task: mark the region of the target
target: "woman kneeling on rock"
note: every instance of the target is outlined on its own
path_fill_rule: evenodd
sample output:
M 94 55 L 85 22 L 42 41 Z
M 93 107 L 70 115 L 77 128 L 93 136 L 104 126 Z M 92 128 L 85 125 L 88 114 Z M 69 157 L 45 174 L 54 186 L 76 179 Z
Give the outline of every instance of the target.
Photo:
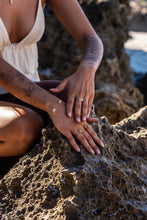
M 103 46 L 101 41 L 93 29 L 76 0 L 27 0 L 23 1 L 17 0 L 0 0 L 0 91 L 0 157 L 23 155 L 34 145 L 38 136 L 40 136 L 41 130 L 47 123 L 50 117 L 56 127 L 68 140 L 74 149 L 79 153 L 80 150 L 75 140 L 75 136 L 87 150 L 92 154 L 100 154 L 98 146 L 103 147 L 103 144 L 88 122 L 95 122 L 97 119 L 89 117 L 94 96 L 94 79 L 96 70 L 100 64 L 103 52 Z M 36 44 L 40 39 L 44 31 L 44 18 L 43 9 L 46 3 L 48 4 L 57 17 L 76 41 L 83 52 L 83 58 L 75 73 L 62 81 L 40 81 L 37 69 L 38 65 L 38 57 Z

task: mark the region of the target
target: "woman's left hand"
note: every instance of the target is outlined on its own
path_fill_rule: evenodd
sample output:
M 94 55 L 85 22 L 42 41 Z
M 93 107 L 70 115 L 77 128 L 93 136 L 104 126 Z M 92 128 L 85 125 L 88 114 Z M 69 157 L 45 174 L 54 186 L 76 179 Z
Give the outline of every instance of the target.
M 95 89 L 94 80 L 95 75 L 95 71 L 93 67 L 88 66 L 80 65 L 75 73 L 61 82 L 60 85 L 55 88 L 50 89 L 51 92 L 58 93 L 65 89 L 69 90 L 68 91 L 67 106 L 67 114 L 70 118 L 72 116 L 72 112 L 74 112 L 76 122 L 86 121 L 89 117 L 89 115 L 91 111 L 91 107 L 93 102 Z

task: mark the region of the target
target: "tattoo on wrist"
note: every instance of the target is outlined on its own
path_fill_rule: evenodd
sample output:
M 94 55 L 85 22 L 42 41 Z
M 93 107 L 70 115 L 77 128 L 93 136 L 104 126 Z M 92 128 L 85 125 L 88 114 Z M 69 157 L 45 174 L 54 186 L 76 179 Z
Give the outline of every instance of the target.
M 85 61 L 88 65 L 93 66 L 97 68 L 99 65 L 101 61 L 103 54 L 103 46 L 102 44 L 96 36 L 90 36 L 87 41 L 85 55 L 83 61 Z
M 53 107 L 51 112 L 50 115 L 51 120 L 52 119 L 54 114 L 55 114 L 55 113 L 57 109 L 54 107 Z M 60 98 L 58 101 L 58 104 L 61 104 L 62 102 L 62 100 Z

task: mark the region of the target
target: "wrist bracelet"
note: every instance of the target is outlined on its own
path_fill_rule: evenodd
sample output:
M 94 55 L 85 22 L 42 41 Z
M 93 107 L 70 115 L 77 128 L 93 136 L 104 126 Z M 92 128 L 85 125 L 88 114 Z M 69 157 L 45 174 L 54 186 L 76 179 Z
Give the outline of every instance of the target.
M 53 116 L 56 111 L 56 108 L 53 108 L 51 113 L 50 116 L 51 120 Z M 60 98 L 58 101 L 58 104 L 61 104 L 62 102 L 62 100 Z

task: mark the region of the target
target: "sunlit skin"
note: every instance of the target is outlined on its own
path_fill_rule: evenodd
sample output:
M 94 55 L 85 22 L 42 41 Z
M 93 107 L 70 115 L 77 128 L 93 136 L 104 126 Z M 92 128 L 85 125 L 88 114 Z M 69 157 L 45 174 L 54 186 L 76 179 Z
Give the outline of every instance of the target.
M 79 140 L 86 149 L 92 154 L 100 154 L 99 146 L 103 147 L 103 144 L 91 126 L 88 126 L 88 122 L 98 121 L 89 117 L 94 97 L 94 81 L 95 73 L 100 64 L 103 53 L 103 46 L 101 41 L 90 24 L 76 0 L 42 0 L 42 5 L 49 4 L 58 19 L 72 36 L 79 46 L 83 54 L 83 58 L 75 73 L 63 80 L 59 86 L 50 90 L 54 93 L 58 93 L 67 87 L 68 93 L 67 104 L 62 102 L 59 107 L 58 98 L 52 94 L 44 90 L 31 81 L 4 60 L 0 53 L 0 85 L 15 96 L 24 101 L 34 106 L 47 112 L 51 117 L 53 122 L 57 128 L 68 140 L 74 149 L 78 152 L 80 151 L 79 147 L 76 142 L 75 137 Z M 43 126 L 43 120 L 36 112 L 23 106 L 0 101 L 0 156 L 14 156 L 24 154 L 34 143 Z M 14 4 L 10 5 L 8 0 L 0 0 L 0 16 L 7 30 L 11 43 L 15 43 L 20 41 L 28 34 L 34 23 L 38 6 L 38 0 L 26 0 L 22 2 L 19 0 L 13 0 Z M 84 102 L 80 102 L 79 98 L 83 98 Z M 57 109 L 53 115 L 53 108 Z

